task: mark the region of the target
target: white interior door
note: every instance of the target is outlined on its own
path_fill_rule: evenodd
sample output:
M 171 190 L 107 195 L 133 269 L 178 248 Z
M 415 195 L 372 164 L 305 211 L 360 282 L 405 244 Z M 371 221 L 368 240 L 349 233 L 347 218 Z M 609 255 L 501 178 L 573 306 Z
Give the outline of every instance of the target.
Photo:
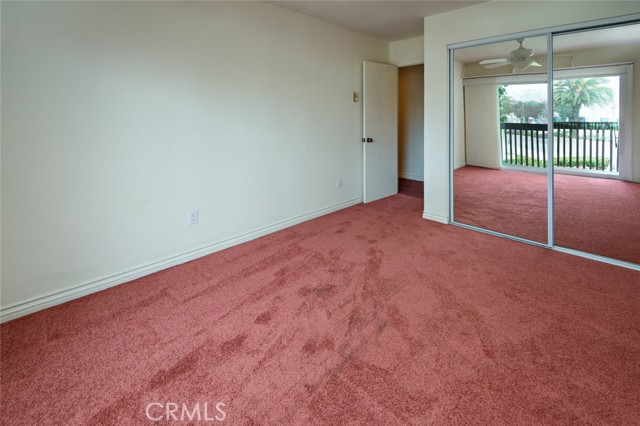
M 397 113 L 398 109 L 397 102 L 398 71 L 396 66 L 385 64 L 369 62 L 363 62 L 363 129 L 364 163 L 364 203 L 369 202 L 398 193 L 398 155 L 397 126 L 398 120 Z

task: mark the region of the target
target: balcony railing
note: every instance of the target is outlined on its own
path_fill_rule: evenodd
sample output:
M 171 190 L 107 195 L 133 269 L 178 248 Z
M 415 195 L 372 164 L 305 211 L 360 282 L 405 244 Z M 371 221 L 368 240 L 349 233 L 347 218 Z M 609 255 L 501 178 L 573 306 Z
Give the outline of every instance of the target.
M 619 151 L 618 147 L 619 125 L 615 122 L 554 122 L 553 141 L 553 152 L 554 166 L 585 170 L 618 172 L 619 166 Z M 546 142 L 548 129 L 547 124 L 511 123 L 501 123 L 502 162 L 506 164 L 529 167 L 547 167 L 547 146 Z

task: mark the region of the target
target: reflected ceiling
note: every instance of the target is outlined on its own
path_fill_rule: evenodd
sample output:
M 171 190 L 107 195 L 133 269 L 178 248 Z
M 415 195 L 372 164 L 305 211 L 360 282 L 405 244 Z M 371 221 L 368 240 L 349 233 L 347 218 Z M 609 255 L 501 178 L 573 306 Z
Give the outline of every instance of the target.
M 567 34 L 554 38 L 554 53 L 561 53 L 584 49 L 626 45 L 640 45 L 640 24 L 636 24 L 585 32 Z M 508 56 L 510 52 L 518 47 L 518 43 L 512 40 L 507 42 L 495 43 L 472 48 L 456 50 L 456 60 L 465 63 L 478 62 L 485 59 L 503 58 Z M 524 43 L 525 47 L 533 49 L 535 55 L 544 55 L 546 51 L 546 41 L 544 37 L 528 38 Z

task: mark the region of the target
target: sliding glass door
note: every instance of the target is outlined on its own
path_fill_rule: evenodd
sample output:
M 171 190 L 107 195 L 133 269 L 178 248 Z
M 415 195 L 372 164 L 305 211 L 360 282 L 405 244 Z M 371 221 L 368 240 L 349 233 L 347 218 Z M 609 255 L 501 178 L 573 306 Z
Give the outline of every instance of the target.
M 554 215 L 555 245 L 561 247 L 632 263 L 640 264 L 640 174 L 640 156 L 634 157 L 633 152 L 640 153 L 640 127 L 634 127 L 634 107 L 640 96 L 640 92 L 634 86 L 634 62 L 640 61 L 640 23 L 559 34 L 554 36 L 554 51 L 568 59 L 566 64 L 557 64 L 554 69 L 553 105 L 554 111 Z
M 453 219 L 456 223 L 487 230 L 511 237 L 546 244 L 548 231 L 546 151 L 547 87 L 547 36 L 536 37 L 525 37 L 457 49 L 452 54 L 453 69 L 454 132 L 453 155 Z
M 453 224 L 639 269 L 640 265 L 640 116 L 640 105 L 634 109 L 640 96 L 640 15 L 629 16 L 461 43 L 450 46 L 450 217 Z

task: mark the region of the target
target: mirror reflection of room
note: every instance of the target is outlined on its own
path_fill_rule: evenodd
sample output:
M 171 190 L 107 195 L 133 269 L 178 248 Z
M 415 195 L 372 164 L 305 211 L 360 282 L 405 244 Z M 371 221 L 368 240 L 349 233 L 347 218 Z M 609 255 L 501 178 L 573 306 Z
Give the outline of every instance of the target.
M 455 222 L 477 227 L 541 243 L 547 243 L 547 166 L 546 162 L 547 108 L 547 76 L 546 37 L 526 38 L 454 50 L 454 136 L 454 170 L 453 175 L 454 209 L 453 216 Z
M 640 24 L 636 24 L 554 36 L 554 53 L 566 58 L 565 63 L 554 61 L 554 228 L 556 245 L 628 262 L 640 264 L 640 164 L 640 125 L 638 100 L 640 96 Z

